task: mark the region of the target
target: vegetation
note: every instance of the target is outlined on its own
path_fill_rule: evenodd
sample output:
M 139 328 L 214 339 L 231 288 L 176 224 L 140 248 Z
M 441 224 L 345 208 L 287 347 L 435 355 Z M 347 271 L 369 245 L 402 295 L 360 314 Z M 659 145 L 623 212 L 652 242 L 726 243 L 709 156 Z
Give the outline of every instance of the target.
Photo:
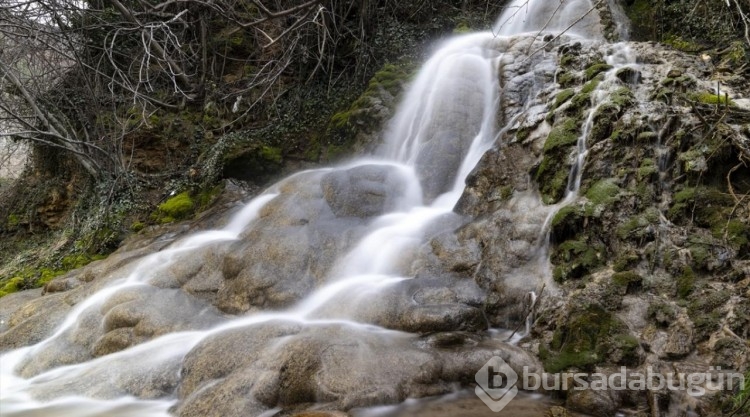
M 166 3 L 153 1 L 46 0 L 28 4 L 12 2 L 0 6 L 4 26 L 0 62 L 0 116 L 13 122 L 1 133 L 29 146 L 30 164 L 22 177 L 0 189 L 0 287 L 25 268 L 56 264 L 63 256 L 80 253 L 105 254 L 114 250 L 124 237 L 151 224 L 179 220 L 207 208 L 223 178 L 237 178 L 259 187 L 279 174 L 285 164 L 317 161 L 352 150 L 372 95 L 385 91 L 395 96 L 414 69 L 410 63 L 422 59 L 423 44 L 456 28 L 483 28 L 485 13 L 497 13 L 500 6 L 472 0 L 459 5 L 446 0 L 413 11 L 410 5 L 390 2 L 308 1 L 249 2 L 192 0 Z M 377 129 L 378 120 L 369 118 L 370 129 Z M 181 199 L 169 200 L 176 192 Z
M 638 361 L 638 340 L 629 333 L 626 325 L 613 315 L 595 304 L 576 311 L 562 327 L 555 330 L 549 350 L 545 349 L 540 352 L 546 371 L 553 373 L 572 368 L 587 371 L 593 370 L 594 365 L 606 362 L 611 359 L 618 364 L 632 364 Z M 614 351 L 619 351 L 617 355 L 613 355 Z
M 168 223 L 185 218 L 192 213 L 195 207 L 195 204 L 188 192 L 183 192 L 172 197 L 163 203 L 159 205 L 156 212 L 152 214 L 152 220 L 153 220 L 159 223 Z

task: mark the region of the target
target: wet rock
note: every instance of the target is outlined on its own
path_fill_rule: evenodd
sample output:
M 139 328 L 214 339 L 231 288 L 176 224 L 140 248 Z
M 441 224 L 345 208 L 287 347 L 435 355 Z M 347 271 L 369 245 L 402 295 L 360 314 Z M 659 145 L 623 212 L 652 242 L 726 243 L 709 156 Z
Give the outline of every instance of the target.
M 641 72 L 631 67 L 626 67 L 619 69 L 616 73 L 617 78 L 623 82 L 629 84 L 637 84 L 641 82 L 642 76 Z
M 590 388 L 583 390 L 575 390 L 569 391 L 566 401 L 566 408 L 588 414 L 593 416 L 604 417 L 608 417 L 614 415 L 617 407 L 608 390 L 595 390 Z
M 420 181 L 423 185 L 423 190 L 426 200 L 429 201 L 441 194 L 451 189 L 455 178 L 455 174 L 445 174 L 448 173 L 454 173 L 458 171 L 465 152 L 462 141 L 464 135 L 460 135 L 455 132 L 440 132 L 424 145 L 417 160 L 418 169 Z
M 663 354 L 668 358 L 674 359 L 683 357 L 689 354 L 693 349 L 693 331 L 692 324 L 686 318 L 682 318 L 671 324 L 668 330 L 668 337 L 665 345 L 663 349 Z
M 80 314 L 76 322 L 56 338 L 39 347 L 35 356 L 23 362 L 18 370 L 22 375 L 33 376 L 54 367 L 85 362 L 95 357 L 117 352 L 137 344 L 143 343 L 165 334 L 183 330 L 207 328 L 221 321 L 215 308 L 177 289 L 164 289 L 143 285 L 119 291 L 100 305 L 95 304 Z M 10 334 L 16 337 L 22 333 L 20 328 Z
M 545 417 L 570 417 L 570 413 L 563 407 L 557 406 L 553 406 L 545 413 Z
M 11 294 L 3 298 L 0 309 L 0 318 L 4 332 L 0 334 L 0 350 L 6 350 L 34 344 L 46 338 L 63 319 L 71 307 L 65 301 L 65 296 L 61 294 L 41 298 L 41 289 L 28 291 Z
M 327 403 L 340 410 L 356 407 L 402 402 L 405 398 L 439 394 L 450 391 L 449 382 L 469 378 L 493 355 L 499 355 L 520 371 L 524 365 L 539 370 L 538 364 L 520 349 L 494 341 L 485 340 L 478 345 L 454 345 L 447 349 L 423 347 L 419 339 L 411 335 L 358 326 L 336 325 L 303 325 L 275 321 L 264 324 L 231 330 L 214 336 L 198 345 L 186 358 L 177 414 L 183 416 L 240 414 L 257 412 L 258 408 L 291 407 L 297 404 L 313 401 Z
M 260 214 L 260 219 L 250 224 L 241 235 L 241 240 L 230 245 L 221 269 L 223 282 L 217 294 L 216 305 L 222 310 L 229 313 L 242 313 L 254 308 L 280 308 L 288 306 L 297 301 L 313 290 L 333 266 L 333 262 L 351 246 L 365 230 L 366 220 L 358 217 L 337 217 L 326 200 L 321 186 L 322 178 L 329 173 L 317 171 L 297 175 L 278 185 L 280 195 L 267 204 Z
M 406 191 L 406 185 L 402 176 L 392 167 L 377 165 L 366 165 L 344 170 L 336 170 L 323 176 L 321 181 L 324 197 L 334 214 L 338 217 L 357 217 L 364 218 L 376 216 L 393 210 L 398 207 L 399 200 Z

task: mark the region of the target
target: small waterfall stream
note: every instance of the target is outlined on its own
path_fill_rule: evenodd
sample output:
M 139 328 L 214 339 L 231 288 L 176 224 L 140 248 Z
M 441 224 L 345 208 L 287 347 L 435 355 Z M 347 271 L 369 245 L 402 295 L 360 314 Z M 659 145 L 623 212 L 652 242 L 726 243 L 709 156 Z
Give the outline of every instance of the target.
M 386 142 L 378 154 L 340 167 L 314 170 L 296 174 L 269 188 L 239 211 L 223 229 L 193 234 L 120 270 L 97 290 L 73 307 L 53 333 L 38 344 L 3 353 L 0 365 L 0 400 L 3 416 L 162 416 L 175 412 L 175 394 L 137 397 L 118 387 L 158 375 L 169 381 L 167 392 L 184 376 L 186 356 L 234 330 L 268 325 L 293 326 L 313 332 L 335 326 L 353 335 L 374 336 L 397 351 L 400 341 L 413 337 L 407 331 L 390 329 L 377 302 L 391 289 L 414 279 L 409 267 L 427 238 L 440 230 L 455 227 L 453 210 L 463 193 L 467 178 L 507 126 L 496 126 L 498 111 L 508 112 L 511 122 L 530 106 L 521 103 L 501 109 L 502 82 L 501 68 L 517 67 L 516 82 L 524 85 L 526 97 L 534 97 L 542 87 L 532 84 L 533 71 L 555 62 L 544 50 L 523 66 L 517 62 L 523 51 L 535 50 L 545 43 L 540 39 L 513 36 L 543 30 L 558 34 L 580 18 L 569 34 L 584 40 L 598 37 L 597 21 L 589 0 L 555 2 L 514 0 L 498 20 L 493 31 L 466 35 L 449 40 L 424 65 L 411 85 L 387 131 Z M 260 224 L 278 210 L 295 188 L 311 183 L 324 197 L 342 199 L 346 204 L 325 209 L 335 234 L 350 236 L 352 241 L 321 278 L 284 308 L 253 309 L 239 316 L 212 315 L 213 308 L 204 307 L 205 317 L 191 317 L 181 328 L 123 350 L 82 361 L 54 353 L 62 348 L 73 348 L 76 335 L 85 332 L 92 319 L 106 313 L 111 300 L 146 287 L 159 286 L 172 269 L 189 263 L 202 250 L 225 247 L 260 235 Z M 543 206 L 538 197 L 519 196 L 519 211 L 531 210 L 549 220 L 559 208 L 576 200 L 587 155 L 586 139 L 596 109 L 606 97 L 606 90 L 618 68 L 631 63 L 625 46 L 614 45 L 608 59 L 613 66 L 593 96 L 579 141 L 565 199 L 555 206 Z M 370 220 L 352 225 L 351 205 L 372 214 Z M 543 273 L 549 275 L 547 248 L 535 248 Z M 280 352 L 295 341 L 289 335 L 267 350 Z M 364 192 L 347 196 L 340 187 L 364 188 Z M 529 292 L 529 306 L 537 304 L 537 293 Z M 525 323 L 527 333 L 531 325 L 531 314 Z M 211 389 L 209 384 L 191 396 Z M 539 228 L 546 235 L 548 226 Z

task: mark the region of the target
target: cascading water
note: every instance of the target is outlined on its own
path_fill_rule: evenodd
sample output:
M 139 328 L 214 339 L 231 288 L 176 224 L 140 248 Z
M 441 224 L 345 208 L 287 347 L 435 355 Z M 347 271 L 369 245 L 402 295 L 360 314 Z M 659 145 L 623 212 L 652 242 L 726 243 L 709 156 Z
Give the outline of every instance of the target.
M 426 239 L 457 227 L 464 221 L 452 211 L 464 192 L 466 179 L 497 138 L 530 109 L 544 107 L 544 103 L 532 101 L 545 86 L 535 81 L 540 73 L 554 73 L 555 56 L 527 53 L 543 49 L 544 41 L 534 36 L 511 37 L 519 33 L 566 30 L 576 21 L 572 34 L 597 38 L 597 23 L 591 1 L 513 1 L 492 31 L 452 38 L 426 63 L 411 86 L 387 132 L 387 139 L 380 155 L 335 168 L 308 171 L 283 180 L 247 204 L 223 229 L 185 237 L 150 255 L 129 263 L 94 281 L 71 301 L 75 305 L 49 335 L 34 345 L 3 353 L 0 374 L 0 400 L 2 415 L 155 416 L 171 413 L 199 415 L 210 407 L 201 402 L 220 386 L 249 387 L 225 406 L 244 415 L 274 412 L 273 404 L 337 401 L 346 406 L 399 401 L 405 395 L 439 394 L 450 388 L 442 384 L 429 389 L 413 375 L 422 372 L 430 361 L 441 363 L 437 380 L 458 381 L 459 373 L 446 364 L 467 360 L 429 351 L 412 333 L 448 321 L 445 330 L 486 327 L 481 314 L 482 293 L 475 283 L 444 281 L 413 272 Z M 322 343 L 319 338 L 342 342 L 321 348 L 316 383 L 328 387 L 337 383 L 326 380 L 326 371 L 342 364 L 323 354 L 346 346 L 359 348 L 346 361 L 383 387 L 399 384 L 412 388 L 399 393 L 346 395 L 353 385 L 344 381 L 340 390 L 304 387 L 316 395 L 288 398 L 278 387 L 285 384 L 282 375 L 268 370 L 289 362 L 285 352 Z M 128 306 L 146 299 L 167 309 L 179 306 L 195 313 L 186 317 L 163 310 L 157 319 L 170 323 L 166 332 L 117 333 L 130 325 L 122 322 Z M 243 362 L 252 372 L 233 374 L 234 369 L 218 370 L 209 377 L 194 377 L 207 352 L 231 355 L 221 343 L 233 337 L 254 348 L 228 362 Z M 525 215 L 529 235 L 545 233 L 542 220 L 562 205 L 545 207 L 531 192 L 514 197 L 516 210 Z M 587 151 L 585 139 L 593 114 L 591 109 L 579 144 L 568 194 L 562 204 L 569 204 L 576 196 Z M 232 276 L 209 300 L 194 298 L 196 276 L 210 282 L 217 273 Z M 395 356 L 379 360 L 403 361 L 400 375 L 387 370 L 378 375 L 377 356 L 384 352 Z M 263 265 L 248 265 L 232 254 L 242 246 Z M 204 258 L 227 257 L 222 266 L 212 269 L 199 265 Z M 481 346 L 467 348 L 495 354 L 503 345 Z M 519 252 L 546 253 L 519 243 L 514 246 Z M 510 126 L 496 126 L 499 112 Z M 487 356 L 476 355 L 477 370 Z M 533 308 L 537 300 L 532 291 L 529 305 Z M 110 349 L 114 339 L 121 349 Z M 417 358 L 424 363 L 409 367 Z M 285 231 L 273 234 L 272 226 Z M 194 292 L 181 291 L 187 284 Z

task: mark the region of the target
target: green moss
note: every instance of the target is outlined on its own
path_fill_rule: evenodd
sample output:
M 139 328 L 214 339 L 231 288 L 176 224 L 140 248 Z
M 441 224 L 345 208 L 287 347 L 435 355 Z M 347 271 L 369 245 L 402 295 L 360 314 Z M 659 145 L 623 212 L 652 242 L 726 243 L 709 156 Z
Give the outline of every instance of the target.
M 576 144 L 578 139 L 578 128 L 575 120 L 571 118 L 568 118 L 557 124 L 550 132 L 544 145 L 544 153 L 549 153 L 560 148 Z
M 473 31 L 472 30 L 466 21 L 462 21 L 454 28 L 453 33 L 456 34 L 465 34 L 470 33 Z
M 616 184 L 614 179 L 602 179 L 593 184 L 586 192 L 586 197 L 593 205 L 607 205 L 617 201 L 620 190 L 619 186 Z
M 571 54 L 563 54 L 560 59 L 560 61 L 559 65 L 562 66 L 568 66 L 572 65 L 575 61 L 576 57 Z
M 653 177 L 658 171 L 657 165 L 653 159 L 649 158 L 644 158 L 641 162 L 637 172 L 637 179 L 640 181 L 647 181 L 654 178 Z
M 569 165 L 567 159 L 571 146 L 575 145 L 578 139 L 578 128 L 575 119 L 571 118 L 566 118 L 558 121 L 550 132 L 544 146 L 544 156 L 540 165 L 537 169 L 534 177 L 537 182 L 545 204 L 553 204 L 563 197 L 567 186 L 569 170 Z
M 19 225 L 20 221 L 20 217 L 16 214 L 9 214 L 7 219 L 7 223 L 8 227 L 13 228 Z
M 654 143 L 657 141 L 658 137 L 657 133 L 650 131 L 645 131 L 639 133 L 636 138 L 637 142 L 648 143 Z
M 551 222 L 551 227 L 554 229 L 565 225 L 571 222 L 571 219 L 578 218 L 578 210 L 575 206 L 567 205 L 559 210 L 554 216 Z
M 588 67 L 585 71 L 585 80 L 591 80 L 600 73 L 608 71 L 614 67 L 605 63 L 598 63 Z
M 143 222 L 137 221 L 135 221 L 131 224 L 130 229 L 131 231 L 135 233 L 137 233 L 144 229 L 145 225 Z
M 84 253 L 80 254 L 73 254 L 62 258 L 61 261 L 62 269 L 67 271 L 80 268 L 96 260 L 100 260 L 106 258 L 106 256 L 98 254 L 94 255 L 91 255 Z
M 677 314 L 674 307 L 665 301 L 657 299 L 650 304 L 647 311 L 647 317 L 655 322 L 659 327 L 666 328 L 677 319 Z
M 209 207 L 216 199 L 218 195 L 222 192 L 224 188 L 224 184 L 223 183 L 213 187 L 207 188 L 198 193 L 195 199 L 197 203 L 199 210 L 203 210 Z
M 593 305 L 574 312 L 554 331 L 549 350 L 545 349 L 542 359 L 546 371 L 554 373 L 571 368 L 577 368 L 583 370 L 592 370 L 594 365 L 608 361 L 615 351 L 620 352 L 615 362 L 623 364 L 633 362 L 637 357 L 638 341 L 629 332 L 626 325 L 612 314 L 600 307 Z
M 564 195 L 568 181 L 568 168 L 566 164 L 561 165 L 559 161 L 553 156 L 545 156 L 537 170 L 535 175 L 535 179 L 539 185 L 539 188 L 542 195 L 542 199 L 545 204 L 553 204 L 560 200 Z
M 597 107 L 593 117 L 593 123 L 589 137 L 589 141 L 593 144 L 598 142 L 608 137 L 614 142 L 622 141 L 628 137 L 622 130 L 614 130 L 614 121 L 620 118 L 624 111 L 635 102 L 635 100 L 631 90 L 625 86 L 610 93 L 608 101 L 602 104 Z
M 719 329 L 723 316 L 721 309 L 731 297 L 731 292 L 727 291 L 713 291 L 709 292 L 703 291 L 699 297 L 693 296 L 687 300 L 686 305 L 688 313 L 695 326 L 694 333 L 697 342 L 707 339 L 711 334 Z
M 92 255 L 87 253 L 74 253 L 63 257 L 52 264 L 35 268 L 25 268 L 15 273 L 11 278 L 2 280 L 2 285 L 0 288 L 0 297 L 21 290 L 41 287 L 55 278 L 64 274 L 74 269 L 80 268 L 96 260 L 104 259 L 106 255 L 96 254 Z
M 317 156 L 323 159 L 335 159 L 339 155 L 349 151 L 358 132 L 370 133 L 378 130 L 384 121 L 381 113 L 374 104 L 381 103 L 384 95 L 395 97 L 402 91 L 403 87 L 415 73 L 415 67 L 412 63 L 396 64 L 389 63 L 381 67 L 369 81 L 367 89 L 347 108 L 334 114 L 330 119 L 326 131 L 326 142 L 322 144 L 319 140 L 317 144 L 320 149 Z
M 523 126 L 518 129 L 517 130 L 515 134 L 517 139 L 522 142 L 526 140 L 529 136 L 532 130 L 530 127 Z
M 606 253 L 606 248 L 599 242 L 589 240 L 584 237 L 567 240 L 559 244 L 554 247 L 551 256 L 553 264 L 560 268 L 557 275 L 558 282 L 568 281 L 567 280 L 580 278 L 592 272 L 597 268 L 603 265 Z
M 588 82 L 582 87 L 580 92 L 585 94 L 589 94 L 593 92 L 598 86 L 603 79 L 603 78 L 602 74 L 598 75 Z
M 170 198 L 158 206 L 156 211 L 152 214 L 151 219 L 159 223 L 164 224 L 183 219 L 192 213 L 195 207 L 195 204 L 188 191 L 186 191 Z
M 508 185 L 501 187 L 499 191 L 499 195 L 502 202 L 503 201 L 507 200 L 513 195 L 514 187 L 509 185 Z
M 695 274 L 690 266 L 684 266 L 681 274 L 677 278 L 677 296 L 684 299 L 688 297 L 693 291 L 695 286 Z
M 633 216 L 619 225 L 616 232 L 618 237 L 623 240 L 640 240 L 644 238 L 649 226 L 657 224 L 659 221 L 659 211 L 653 207 L 647 208 L 647 210 L 640 214 Z
M 557 74 L 557 81 L 560 86 L 564 88 L 570 87 L 578 84 L 578 79 L 575 74 L 570 72 L 564 71 Z
M 631 89 L 627 87 L 620 87 L 611 93 L 609 97 L 611 103 L 615 104 L 617 106 L 622 110 L 634 104 L 635 102 L 635 97 Z
M 719 95 L 707 92 L 700 93 L 694 93 L 689 96 L 692 100 L 705 104 L 714 105 L 724 105 L 735 106 L 735 103 L 725 95 Z
M 701 46 L 693 42 L 686 40 L 681 37 L 677 35 L 672 34 L 662 41 L 666 44 L 678 50 L 685 52 L 696 52 L 700 50 Z
M 584 92 L 582 91 L 575 95 L 571 100 L 571 104 L 567 111 L 568 113 L 577 118 L 581 118 L 585 110 L 591 106 L 591 92 Z
M 710 248 L 710 242 L 705 242 L 702 237 L 691 236 L 688 248 L 694 265 L 698 269 L 706 269 L 708 262 L 713 258 Z
M 626 292 L 631 292 L 641 287 L 643 279 L 640 275 L 635 272 L 631 270 L 629 271 L 618 272 L 612 275 L 612 282 L 616 285 L 620 287 L 625 288 Z
M 0 298 L 8 294 L 16 292 L 25 288 L 25 278 L 18 276 L 12 278 L 5 282 L 5 283 L 0 289 Z
M 636 252 L 632 251 L 629 251 L 624 253 L 617 258 L 613 264 L 613 270 L 616 272 L 621 272 L 626 270 L 636 265 L 640 260 L 640 258 Z
M 583 215 L 583 211 L 580 206 L 574 205 L 568 205 L 561 208 L 553 217 L 550 225 L 553 241 L 558 242 L 563 242 L 576 236 L 582 231 L 585 219 Z
M 559 107 L 566 102 L 572 97 L 576 94 L 575 93 L 572 89 L 566 89 L 557 94 L 553 108 L 554 109 L 558 108 Z
M 746 62 L 747 56 L 744 43 L 739 41 L 734 41 L 730 46 L 727 52 L 723 55 L 724 61 L 727 65 L 736 66 L 741 65 Z
M 713 236 L 720 239 L 725 239 L 732 246 L 736 248 L 741 248 L 747 246 L 750 240 L 750 227 L 742 221 L 736 219 L 732 219 L 727 222 L 722 224 L 721 220 L 715 223 L 711 228 Z
M 675 193 L 672 206 L 668 212 L 668 216 L 673 222 L 687 224 L 692 220 L 697 226 L 710 229 L 714 236 L 723 238 L 726 231 L 727 241 L 738 249 L 747 244 L 748 230 L 742 222 L 730 218 L 734 204 L 734 200 L 730 195 L 712 187 L 700 187 L 687 187 Z
M 282 163 L 282 152 L 281 148 L 264 145 L 261 147 L 260 154 L 263 158 L 269 161 L 277 163 Z

